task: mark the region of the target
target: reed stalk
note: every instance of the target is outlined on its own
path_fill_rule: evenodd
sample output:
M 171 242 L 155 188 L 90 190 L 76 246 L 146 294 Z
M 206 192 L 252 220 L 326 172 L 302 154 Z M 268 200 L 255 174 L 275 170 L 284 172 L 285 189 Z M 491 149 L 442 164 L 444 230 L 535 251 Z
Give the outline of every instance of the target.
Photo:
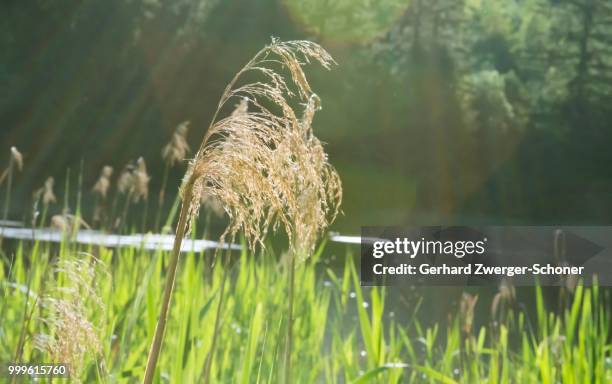
M 123 231 L 126 227 L 127 221 L 127 217 L 129 210 L 130 203 L 132 202 L 132 198 L 133 192 L 131 189 L 127 194 L 125 199 L 121 217 L 118 229 L 119 233 L 123 233 Z
M 176 272 L 178 264 L 182 241 L 186 233 L 188 220 L 190 203 L 193 192 L 193 180 L 188 180 L 184 187 L 183 194 L 183 201 L 180 212 L 172 251 L 169 262 L 159 318 L 155 330 L 154 336 L 148 356 L 144 379 L 143 383 L 148 384 L 152 383 L 161 348 L 167 320 L 170 303 L 176 277 Z
M 164 167 L 164 171 L 162 179 L 162 184 L 161 188 L 159 192 L 158 201 L 158 208 L 156 214 L 155 222 L 154 227 L 154 231 L 161 232 L 160 224 L 161 218 L 161 213 L 163 209 L 165 198 L 165 193 L 167 186 L 167 182 L 169 171 L 170 166 L 168 162 L 166 162 Z
M 295 254 L 292 253 L 290 257 L 288 281 L 289 288 L 288 309 L 288 316 L 286 340 L 285 354 L 284 358 L 285 366 L 284 384 L 291 384 L 291 359 L 293 327 L 293 311 L 295 292 Z
M 177 126 L 170 140 L 162 149 L 161 154 L 164 161 L 164 170 L 161 187 L 158 198 L 158 208 L 156 216 L 154 230 L 159 231 L 160 229 L 161 213 L 163 209 L 167 187 L 168 176 L 171 167 L 177 164 L 184 162 L 190 151 L 190 148 L 187 142 L 187 135 L 190 123 L 189 121 L 185 121 Z
M 290 239 L 290 249 L 300 251 L 299 255 L 310 255 L 319 234 L 337 214 L 341 196 L 341 187 L 338 175 L 328 162 L 321 143 L 312 133 L 311 122 L 320 100 L 312 91 L 301 68 L 304 63 L 314 59 L 326 68 L 335 63 L 329 54 L 317 44 L 306 41 L 281 42 L 273 38 L 272 43 L 261 50 L 235 75 L 224 91 L 199 149 L 187 172 L 182 190 L 182 203 L 160 313 L 148 358 L 144 384 L 151 384 L 159 356 L 174 284 L 182 239 L 197 217 L 204 195 L 217 199 L 231 219 L 220 239 L 232 238 L 239 232 L 243 233 L 250 249 L 262 246 L 270 229 L 283 226 Z M 216 120 L 230 98 L 240 98 L 242 102 L 234 113 L 222 119 Z M 254 82 L 234 87 L 245 72 L 258 73 L 266 78 L 268 82 Z M 303 117 L 299 119 L 288 101 L 296 95 L 307 104 Z M 287 71 L 296 90 L 292 90 L 279 71 Z M 291 280 L 294 280 L 295 256 L 291 261 Z M 269 104 L 279 110 L 278 114 L 272 113 Z M 248 112 L 248 105 L 254 106 L 256 111 Z M 290 357 L 290 349 L 285 354 Z M 290 376 L 290 368 L 285 371 Z
M 5 197 L 3 211 L 3 219 L 5 222 L 8 218 L 8 214 L 10 203 L 12 187 L 13 175 L 13 171 L 14 163 L 12 155 L 9 161 L 7 177 L 7 184 Z
M 148 199 L 144 201 L 144 208 L 141 226 L 141 232 L 144 233 L 146 232 L 146 227 L 148 219 L 149 202 Z
M 11 197 L 14 172 L 15 166 L 20 172 L 23 168 L 23 158 L 22 154 L 18 151 L 16 147 L 11 147 L 10 151 L 11 155 L 9 160 L 9 164 L 6 172 L 7 182 L 6 194 L 5 196 L 3 214 L 3 221 L 6 221 L 8 218 L 9 209 Z M 0 247 L 3 239 L 3 231 L 0 231 Z
M 70 168 L 67 168 L 64 189 L 64 200 L 63 205 L 62 214 L 67 214 L 69 213 L 69 209 L 70 181 L 70 172 L 71 172 Z

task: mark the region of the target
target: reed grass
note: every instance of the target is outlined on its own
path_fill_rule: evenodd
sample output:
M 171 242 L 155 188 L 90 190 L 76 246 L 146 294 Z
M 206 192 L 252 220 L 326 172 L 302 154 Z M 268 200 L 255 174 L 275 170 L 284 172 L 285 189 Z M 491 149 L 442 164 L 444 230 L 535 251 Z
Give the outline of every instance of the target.
M 94 225 L 99 224 L 103 227 L 107 224 L 108 216 L 106 212 L 107 206 L 106 206 L 110 188 L 111 186 L 111 179 L 114 171 L 113 167 L 107 165 L 103 167 L 97 180 L 92 188 L 92 191 L 95 197 L 93 217 L 92 218 L 92 222 Z
M 187 136 L 190 123 L 189 121 L 185 121 L 177 126 L 170 140 L 162 149 L 161 154 L 164 161 L 164 170 L 162 178 L 162 185 L 159 192 L 158 199 L 158 206 L 154 228 L 157 232 L 161 229 L 160 227 L 161 213 L 163 210 L 167 188 L 168 176 L 170 168 L 187 160 L 187 157 L 190 152 L 190 148 L 187 141 Z
M 8 219 L 10 206 L 13 183 L 13 179 L 15 170 L 22 171 L 23 167 L 23 156 L 16 147 L 12 146 L 10 150 L 9 164 L 4 172 L 0 181 L 0 185 L 4 180 L 6 176 L 7 184 L 5 194 L 3 209 L 2 220 L 5 221 Z M 2 242 L 2 234 L 0 231 L 0 247 Z
M 272 43 L 261 50 L 235 75 L 226 88 L 198 151 L 187 172 L 182 188 L 182 205 L 179 216 L 158 323 L 150 350 L 144 380 L 147 384 L 152 382 L 162 344 L 176 273 L 182 239 L 189 231 L 198 214 L 203 196 L 212 196 L 221 203 L 229 217 L 229 224 L 220 239 L 234 238 L 238 232 L 243 234 L 252 250 L 263 243 L 269 229 L 282 225 L 289 238 L 291 252 L 287 339 L 285 366 L 286 377 L 290 377 L 290 364 L 293 298 L 293 275 L 294 257 L 311 253 L 318 234 L 327 226 L 331 210 L 332 221 L 337 212 L 341 197 L 340 182 L 335 170 L 330 166 L 320 143 L 312 133 L 311 122 L 318 105 L 318 97 L 313 93 L 302 69 L 303 63 L 314 59 L 327 68 L 334 62 L 330 55 L 318 45 L 307 41 L 282 42 L 273 39 Z M 238 98 L 247 105 L 244 112 L 238 110 L 224 118 L 218 119 L 226 103 L 233 98 Z M 299 119 L 290 101 L 297 94 L 299 100 L 308 101 L 303 116 Z M 242 78 L 247 72 L 261 75 L 266 80 L 240 84 Z M 288 70 L 293 87 L 285 80 L 281 70 Z M 256 109 L 248 112 L 249 103 Z

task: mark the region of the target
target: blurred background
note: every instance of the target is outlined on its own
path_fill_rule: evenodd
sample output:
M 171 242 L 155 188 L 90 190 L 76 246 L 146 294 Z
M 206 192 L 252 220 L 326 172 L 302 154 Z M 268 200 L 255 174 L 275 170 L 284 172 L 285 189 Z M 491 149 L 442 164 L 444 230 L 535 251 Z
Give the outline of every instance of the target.
M 76 195 L 76 175 L 81 173 L 85 218 L 95 201 L 90 191 L 104 165 L 115 167 L 115 179 L 125 165 L 141 156 L 147 161 L 153 197 L 160 188 L 164 166 L 160 151 L 181 121 L 190 121 L 189 144 L 197 150 L 224 88 L 237 70 L 274 36 L 283 40 L 310 39 L 323 45 L 340 64 L 329 73 L 315 66 L 306 69 L 324 106 L 314 121 L 315 133 L 326 143 L 331 163 L 337 167 L 345 188 L 344 213 L 331 229 L 356 234 L 362 225 L 481 223 L 502 224 L 608 224 L 612 205 L 612 46 L 612 3 L 602 0 L 407 0 L 182 0 L 30 1 L 4 0 L 0 5 L 0 164 L 8 163 L 13 144 L 22 151 L 26 165 L 15 177 L 16 192 L 9 217 L 26 219 L 32 203 L 32 191 L 40 187 L 48 176 L 55 177 L 57 196 L 62 196 L 68 168 L 72 178 L 70 199 Z M 169 179 L 169 188 L 177 190 L 185 167 L 173 167 Z

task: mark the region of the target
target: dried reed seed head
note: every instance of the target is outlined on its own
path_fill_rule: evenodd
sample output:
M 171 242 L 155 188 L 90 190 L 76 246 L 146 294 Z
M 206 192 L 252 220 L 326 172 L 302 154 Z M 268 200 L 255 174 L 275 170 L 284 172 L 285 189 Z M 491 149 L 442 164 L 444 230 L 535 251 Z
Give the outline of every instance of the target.
M 128 193 L 132 191 L 134 182 L 134 178 L 132 173 L 133 171 L 133 166 L 128 164 L 123 170 L 118 179 L 117 184 L 117 189 L 120 193 L 124 194 Z
M 23 156 L 15 146 L 14 146 L 10 148 L 11 153 L 11 157 L 15 164 L 16 164 L 19 171 L 22 171 L 23 167 Z
M 478 299 L 478 295 L 474 295 L 464 292 L 462 295 L 460 303 L 460 315 L 463 333 L 464 332 L 471 335 L 474 316 L 474 312 L 476 303 Z
M 85 358 L 89 355 L 97 359 L 101 358 L 102 348 L 100 330 L 104 318 L 105 306 L 100 296 L 97 282 L 109 276 L 102 262 L 90 255 L 78 255 L 59 259 L 55 264 L 48 279 L 49 283 L 48 294 L 44 296 L 39 303 L 41 316 L 39 320 L 49 329 L 49 334 L 40 334 L 35 337 L 35 346 L 50 355 L 50 361 L 59 361 L 68 363 L 70 367 L 72 380 L 78 380 L 85 362 Z M 96 308 L 95 312 L 88 308 Z
M 137 161 L 137 166 L 133 174 L 133 201 L 136 203 L 142 199 L 146 201 L 148 200 L 150 175 L 148 175 L 145 161 L 141 156 Z
M 258 71 L 267 76 L 268 82 L 249 83 L 234 89 L 229 88 L 224 95 L 220 106 L 231 97 L 240 97 L 240 103 L 231 115 L 215 122 L 209 130 L 186 175 L 187 182 L 193 183 L 193 196 L 190 206 L 191 221 L 197 215 L 203 195 L 215 197 L 223 206 L 230 220 L 222 238 L 235 236 L 238 231 L 243 232 L 251 248 L 261 245 L 270 228 L 275 229 L 282 226 L 288 235 L 292 251 L 303 257 L 310 255 L 320 234 L 337 216 L 342 197 L 340 178 L 334 168 L 329 164 L 321 142 L 313 135 L 311 123 L 314 115 L 320 106 L 320 100 L 312 91 L 302 70 L 302 60 L 316 59 L 327 68 L 335 61 L 317 44 L 302 41 L 282 43 L 274 40 L 272 44 L 261 51 L 238 73 L 237 77 L 248 71 Z M 284 78 L 276 69 L 268 67 L 269 63 L 280 63 L 289 70 L 290 79 L 298 90 L 298 96 L 307 103 L 300 120 L 290 104 L 290 98 L 294 95 Z M 280 107 L 281 114 L 273 113 L 263 105 L 270 102 Z
M 514 302 L 516 295 L 515 289 L 511 281 L 504 278 L 499 285 L 498 290 L 492 301 L 491 308 L 491 313 L 492 317 L 497 317 L 500 313 L 504 305 L 510 304 Z
M 176 133 L 184 138 L 185 138 L 188 132 L 189 127 L 191 123 L 190 121 L 185 121 L 181 123 L 176 127 Z
M 94 223 L 99 222 L 103 219 L 104 208 L 102 206 L 98 205 L 96 205 L 93 212 L 92 219 Z
M 106 199 L 111 183 L 111 179 L 113 172 L 113 168 L 110 166 L 104 166 L 101 171 L 101 173 L 99 178 L 94 185 L 92 189 L 93 192 L 103 199 Z
M 44 205 L 46 205 L 57 202 L 57 200 L 53 190 L 54 184 L 54 178 L 52 177 L 48 177 L 44 184 L 43 188 L 42 201 Z
M 108 166 L 108 165 L 103 167 L 101 173 L 101 177 L 110 178 L 112 175 L 114 170 L 112 166 Z
M 63 232 L 70 233 L 77 229 L 84 228 L 91 229 L 91 226 L 81 218 L 70 214 L 63 214 L 61 215 L 55 215 L 51 217 L 51 228 L 56 229 Z
M 51 228 L 52 228 L 65 232 L 69 231 L 70 227 L 68 220 L 62 215 L 55 215 L 51 217 L 50 222 Z
M 185 160 L 190 151 L 190 148 L 187 142 L 187 135 L 190 123 L 189 121 L 185 121 L 178 126 L 172 136 L 171 140 L 162 148 L 162 157 L 169 166 L 172 166 Z

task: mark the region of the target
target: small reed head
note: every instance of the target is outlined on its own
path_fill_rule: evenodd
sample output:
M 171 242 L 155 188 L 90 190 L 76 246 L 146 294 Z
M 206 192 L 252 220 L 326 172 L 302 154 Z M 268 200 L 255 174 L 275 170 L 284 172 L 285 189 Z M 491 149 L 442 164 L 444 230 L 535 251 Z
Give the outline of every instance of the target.
M 475 306 L 478 300 L 478 295 L 474 295 L 464 292 L 462 295 L 460 303 L 460 311 L 461 327 L 463 332 L 467 335 L 471 335 L 472 333 Z
M 516 291 L 514 286 L 511 281 L 507 279 L 503 279 L 499 285 L 497 294 L 494 297 L 491 306 L 491 316 L 495 319 L 499 319 L 503 317 L 505 309 L 514 303 L 516 298 Z
M 107 196 L 111 183 L 111 179 L 113 172 L 113 168 L 110 166 L 104 166 L 101 171 L 99 178 L 93 186 L 92 191 L 97 195 L 104 200 Z
M 52 203 L 56 203 L 57 201 L 56 197 L 53 190 L 54 186 L 54 178 L 52 177 L 48 177 L 43 187 L 42 200 L 42 201 L 44 205 L 48 205 Z
M 62 232 L 67 233 L 72 233 L 80 228 L 91 229 L 91 226 L 81 218 L 70 214 L 64 214 L 51 216 L 51 228 L 56 229 Z
M 132 164 L 129 164 L 124 167 L 117 181 L 117 189 L 119 193 L 126 194 L 131 192 L 133 188 L 134 183 L 134 179 L 133 172 L 134 168 Z
M 190 148 L 187 142 L 187 135 L 190 123 L 188 120 L 178 125 L 169 142 L 162 148 L 162 157 L 166 164 L 171 167 L 178 163 L 185 161 L 190 151 Z
M 150 176 L 148 175 L 145 161 L 141 156 L 137 161 L 137 166 L 133 173 L 133 202 L 138 203 L 141 199 L 147 202 L 149 193 L 149 186 Z
M 33 196 L 36 201 L 42 200 L 43 205 L 47 206 L 47 205 L 58 202 L 53 190 L 54 186 L 54 177 L 48 177 L 42 187 L 34 191 Z
M 14 146 L 10 148 L 11 153 L 11 157 L 13 161 L 16 165 L 18 170 L 22 172 L 23 166 L 23 156 L 18 149 Z

